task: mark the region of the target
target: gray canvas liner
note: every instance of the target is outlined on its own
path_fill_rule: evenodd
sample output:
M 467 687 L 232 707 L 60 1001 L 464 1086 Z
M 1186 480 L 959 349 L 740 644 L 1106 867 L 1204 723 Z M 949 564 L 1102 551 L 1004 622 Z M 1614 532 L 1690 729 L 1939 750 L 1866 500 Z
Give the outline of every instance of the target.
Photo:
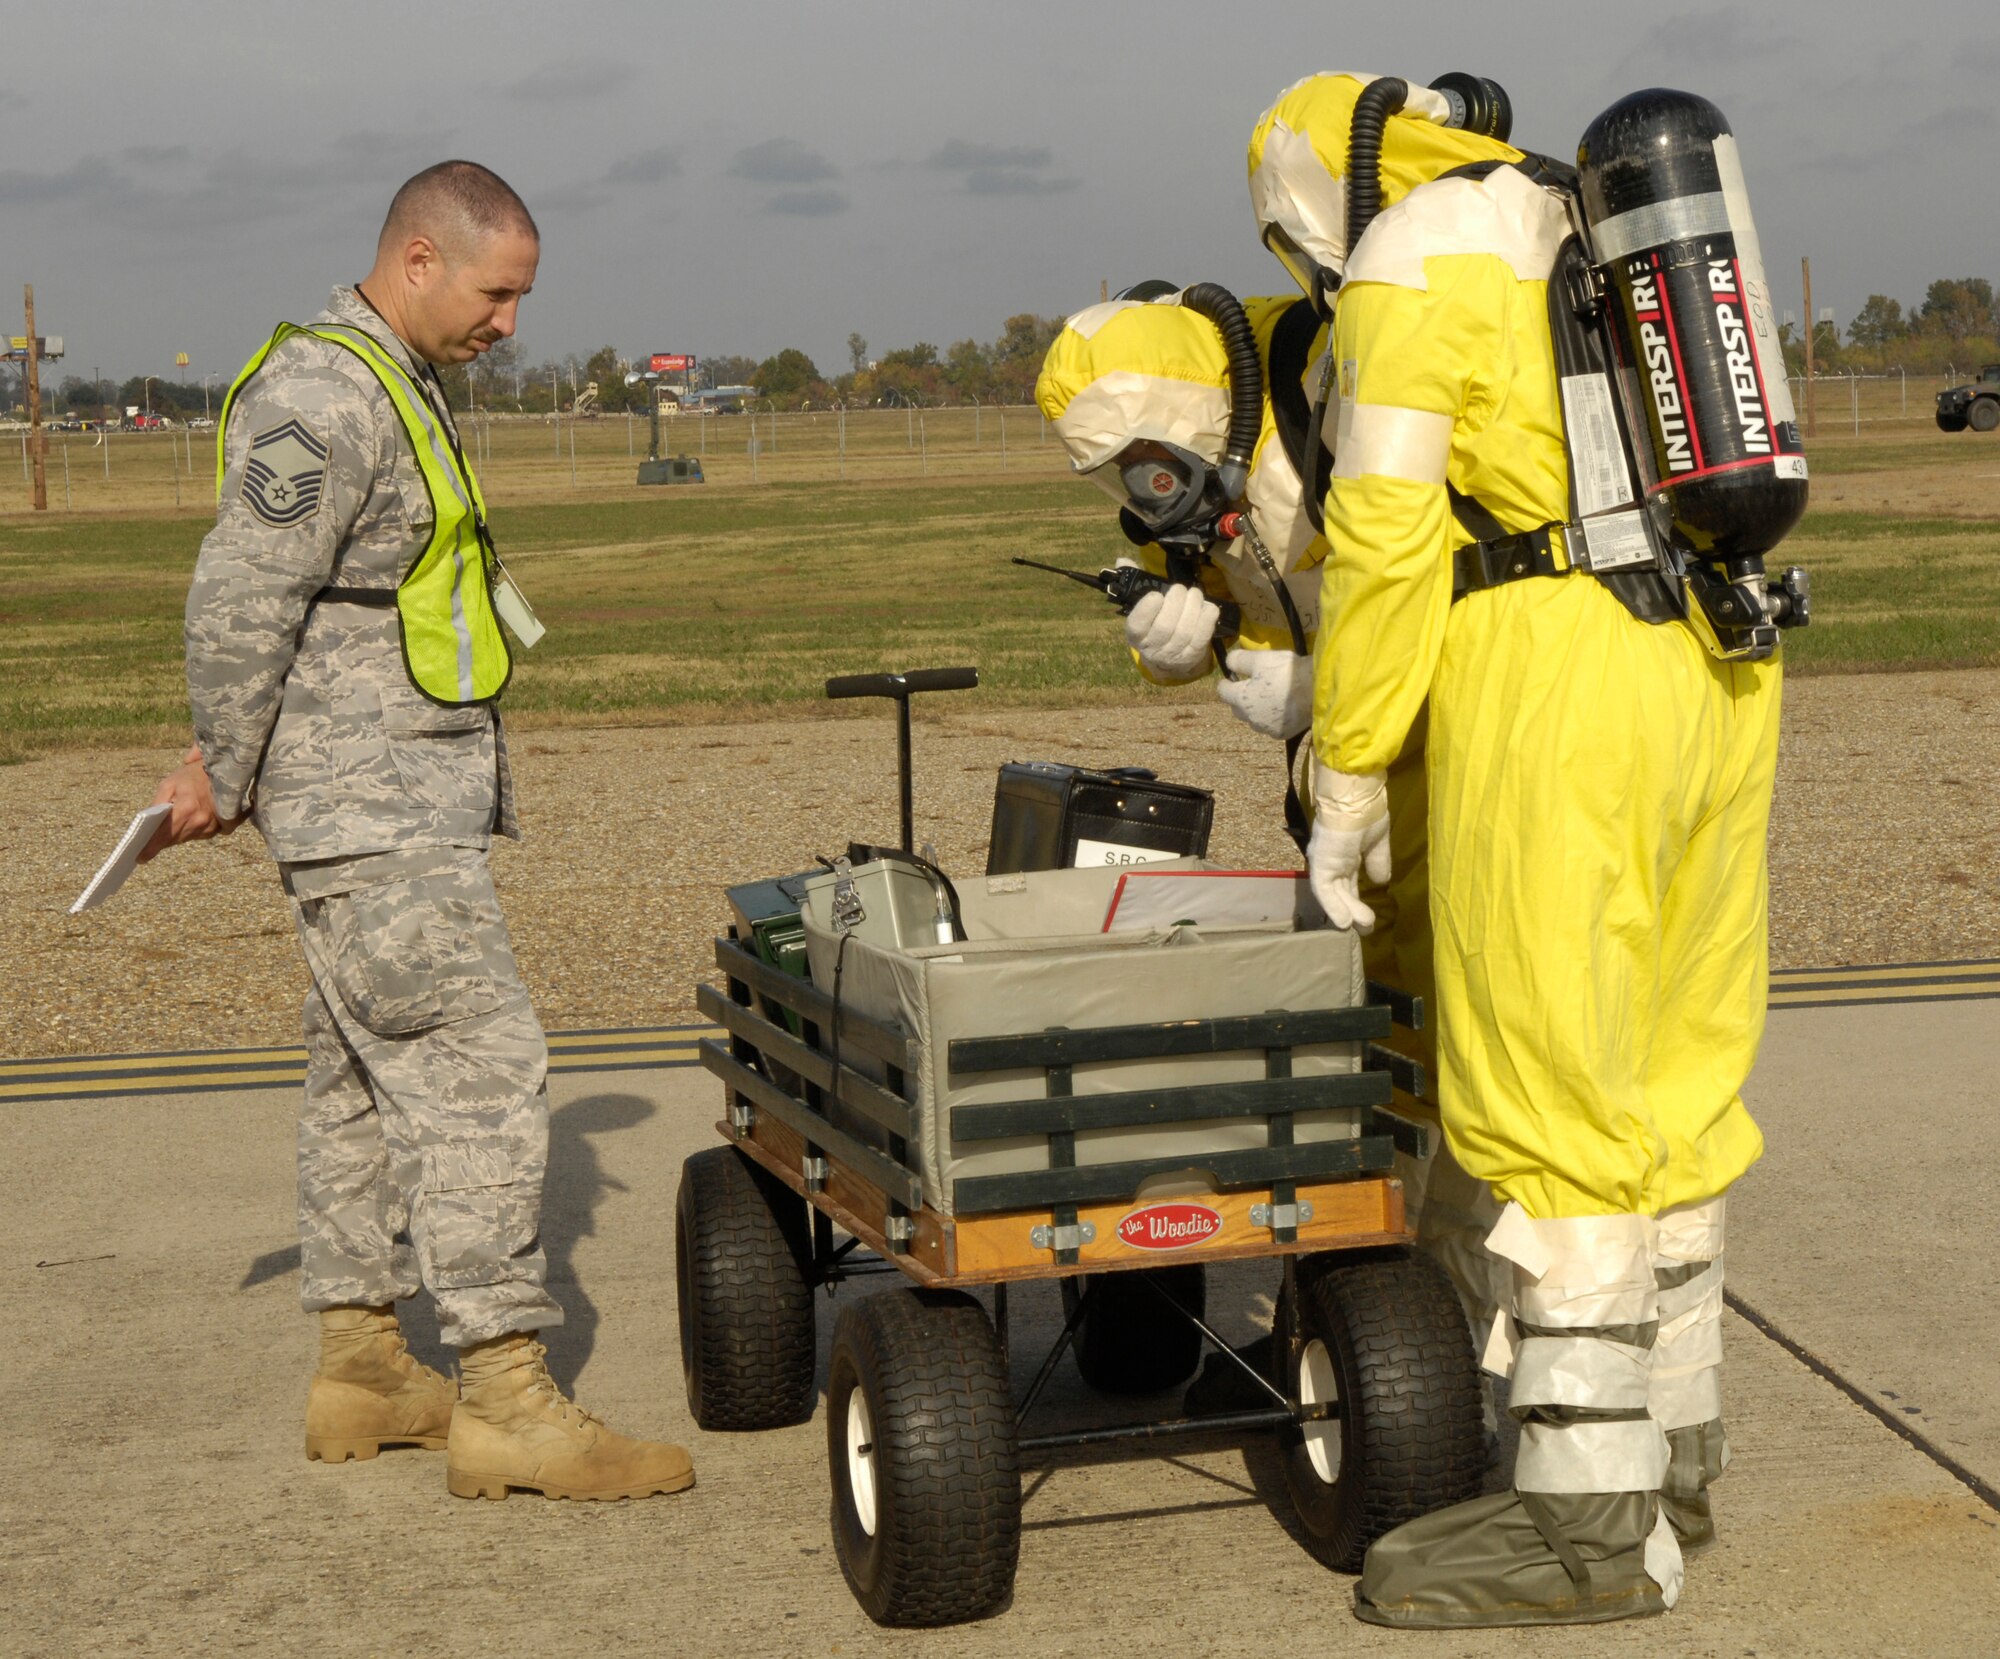
M 916 1091 L 922 1145 L 911 1148 L 931 1208 L 952 1215 L 954 1182 L 965 1177 L 1047 1169 L 1047 1139 L 1042 1136 L 954 1145 L 950 1121 L 957 1106 L 1045 1097 L 1046 1079 L 1040 1068 L 950 1076 L 946 1046 L 955 1038 L 1352 1007 L 1366 1000 L 1357 936 L 1323 927 L 1302 931 L 1293 924 L 1103 933 L 1099 929 L 1121 870 L 1081 869 L 972 878 L 958 886 L 967 941 L 894 950 L 851 935 L 841 962 L 839 994 L 843 1008 L 900 1025 L 920 1046 Z M 1256 1116 L 1076 1133 L 1075 1160 L 1081 1166 L 1160 1157 L 1186 1157 L 1188 1174 L 1151 1178 L 1139 1197 L 1207 1190 L 1213 1185 L 1200 1171 L 1204 1155 L 1266 1146 L 1266 1121 Z M 1262 1079 L 1266 1073 L 1261 1051 L 1077 1064 L 1071 1086 L 1078 1097 L 1129 1090 Z M 1307 1045 L 1293 1051 L 1293 1074 L 1304 1078 L 1360 1070 L 1360 1044 Z M 1293 1133 L 1300 1144 L 1358 1137 L 1359 1113 L 1352 1107 L 1297 1113 Z M 810 908 L 804 919 L 813 983 L 832 994 L 839 936 L 818 925 Z M 881 1067 L 855 1049 L 843 1049 L 842 1061 L 879 1079 Z M 1148 868 L 1221 868 L 1201 861 L 1179 860 Z

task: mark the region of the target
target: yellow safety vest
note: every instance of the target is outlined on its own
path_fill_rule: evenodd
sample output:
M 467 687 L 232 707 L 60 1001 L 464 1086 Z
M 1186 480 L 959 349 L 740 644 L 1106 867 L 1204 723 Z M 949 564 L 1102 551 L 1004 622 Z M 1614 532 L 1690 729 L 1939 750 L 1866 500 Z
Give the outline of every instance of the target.
M 408 372 L 366 331 L 342 325 L 300 326 L 282 322 L 269 341 L 253 356 L 226 395 L 218 421 L 217 492 L 220 500 L 225 466 L 225 435 L 234 400 L 276 347 L 294 335 L 308 335 L 349 351 L 373 371 L 400 417 L 429 494 L 434 512 L 431 537 L 394 592 L 406 667 L 413 684 L 427 697 L 446 706 L 467 706 L 496 700 L 511 676 L 512 656 L 494 610 L 490 587 L 499 575 L 498 559 L 485 523 L 484 506 L 477 480 Z M 338 597 L 356 598 L 366 590 L 338 589 Z

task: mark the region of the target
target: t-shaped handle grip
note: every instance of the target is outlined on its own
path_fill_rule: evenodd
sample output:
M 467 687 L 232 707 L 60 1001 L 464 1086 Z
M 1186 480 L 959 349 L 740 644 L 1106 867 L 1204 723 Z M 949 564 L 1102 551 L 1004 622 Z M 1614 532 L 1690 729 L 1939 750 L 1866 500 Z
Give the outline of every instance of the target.
M 893 698 L 897 704 L 901 845 L 904 852 L 914 852 L 911 743 L 909 697 L 922 692 L 975 689 L 979 682 L 978 668 L 968 666 L 830 677 L 825 683 L 825 695 L 831 700 L 864 697 Z

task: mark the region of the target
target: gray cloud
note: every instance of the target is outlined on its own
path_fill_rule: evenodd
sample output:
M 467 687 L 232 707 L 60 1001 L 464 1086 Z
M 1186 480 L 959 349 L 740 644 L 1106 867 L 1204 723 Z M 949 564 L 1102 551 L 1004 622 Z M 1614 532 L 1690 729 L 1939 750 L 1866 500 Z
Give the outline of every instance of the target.
M 569 101 L 605 92 L 627 85 L 635 78 L 636 72 L 630 65 L 616 62 L 572 59 L 546 65 L 507 85 L 504 91 L 519 98 Z
M 131 186 L 101 154 L 82 157 L 61 171 L 41 173 L 18 169 L 0 169 L 0 207 L 25 206 L 59 206 L 110 201 L 128 194 Z
M 1801 157 L 1796 164 L 1813 173 L 1848 175 L 1886 170 L 1902 173 L 1935 153 L 1939 144 L 1992 135 L 2000 126 L 2000 118 L 1990 106 L 1981 104 L 1956 104 L 1932 109 L 1920 119 L 1897 128 L 1895 132 L 1865 147 L 1816 152 Z
M 1650 28 L 1616 65 L 1613 79 L 1632 78 L 1635 84 L 1679 84 L 1659 80 L 1662 67 L 1716 71 L 1745 67 L 1753 62 L 1796 52 L 1797 42 L 1769 18 L 1733 9 L 1718 10 L 1675 17 Z
M 728 167 L 729 174 L 754 182 L 777 184 L 810 184 L 839 177 L 839 169 L 818 153 L 793 138 L 778 137 L 739 150 Z
M 570 218 L 593 211 L 609 199 L 606 192 L 593 183 L 570 183 L 535 190 L 530 210 L 539 218 Z
M 444 155 L 451 135 L 442 130 L 352 132 L 318 151 L 294 155 L 242 148 L 202 153 L 183 145 L 126 147 L 113 156 L 89 154 L 56 171 L 0 170 L 0 206 L 76 210 L 102 221 L 175 239 L 239 226 L 280 224 L 298 217 L 348 211 L 365 195 L 378 213 L 404 175 Z
M 656 184 L 679 176 L 683 170 L 678 152 L 673 146 L 661 145 L 625 157 L 614 163 L 604 175 L 604 182 L 610 184 Z
M 1048 148 L 1031 146 L 997 146 L 951 138 L 925 158 L 923 165 L 937 170 L 962 171 L 1001 169 L 1042 169 L 1051 165 L 1052 155 Z
M 975 197 L 1027 197 L 1060 194 L 1076 188 L 1079 180 L 1049 175 L 1054 156 L 1048 147 L 1028 145 L 993 145 L 953 137 L 934 150 L 921 163 L 925 168 L 959 175 L 961 192 Z
M 10 113 L 28 108 L 30 101 L 26 96 L 7 88 L 0 87 L 0 114 Z
M 833 215 L 848 211 L 851 204 L 845 193 L 832 189 L 811 189 L 779 192 L 766 203 L 766 211 L 780 215 L 813 217 Z
M 1019 168 L 977 168 L 966 175 L 964 188 L 967 194 L 978 196 L 1039 196 L 1063 193 L 1076 188 L 1079 181 L 1073 178 L 1051 178 Z

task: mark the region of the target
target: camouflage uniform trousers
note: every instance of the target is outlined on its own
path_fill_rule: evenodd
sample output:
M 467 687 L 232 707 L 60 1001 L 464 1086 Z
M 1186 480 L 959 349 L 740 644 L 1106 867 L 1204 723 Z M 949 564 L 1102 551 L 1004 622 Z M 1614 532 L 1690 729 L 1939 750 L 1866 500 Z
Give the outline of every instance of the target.
M 561 1324 L 563 1314 L 546 1290 L 538 1220 L 548 1141 L 546 1041 L 518 974 L 483 850 L 437 848 L 282 869 L 313 983 L 303 1011 L 309 1064 L 297 1148 L 303 1303 L 308 1313 L 339 1305 L 384 1305 L 428 1287 L 436 1302 L 442 1340 L 455 1346 Z

